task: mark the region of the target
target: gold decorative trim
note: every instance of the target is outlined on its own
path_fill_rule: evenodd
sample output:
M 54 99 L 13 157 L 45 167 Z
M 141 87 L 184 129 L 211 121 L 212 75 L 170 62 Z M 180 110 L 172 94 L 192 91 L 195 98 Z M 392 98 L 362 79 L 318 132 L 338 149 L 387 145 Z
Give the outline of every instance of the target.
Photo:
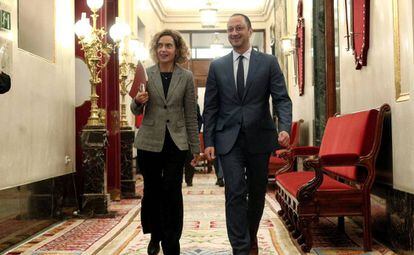
M 110 199 L 113 201 L 120 201 L 121 199 L 121 190 L 119 189 L 115 189 L 117 188 L 110 190 L 108 192 L 110 195 Z
M 405 101 L 409 100 L 410 96 L 408 92 L 402 92 L 401 69 L 401 58 L 400 37 L 400 33 L 399 28 L 400 30 L 399 21 L 399 0 L 393 0 L 393 24 L 394 46 L 394 75 L 396 94 L 396 101 L 399 102 Z

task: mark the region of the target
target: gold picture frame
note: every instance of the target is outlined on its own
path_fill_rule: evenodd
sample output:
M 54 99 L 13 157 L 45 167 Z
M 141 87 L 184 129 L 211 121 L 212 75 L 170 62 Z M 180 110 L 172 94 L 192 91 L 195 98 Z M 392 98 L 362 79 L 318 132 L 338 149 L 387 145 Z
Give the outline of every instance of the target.
M 394 74 L 396 95 L 395 96 L 396 101 L 399 102 L 406 101 L 410 99 L 410 95 L 408 91 L 402 91 L 402 87 L 401 64 L 401 55 L 400 36 L 400 32 L 399 9 L 399 0 L 393 0 L 393 18 L 394 52 Z

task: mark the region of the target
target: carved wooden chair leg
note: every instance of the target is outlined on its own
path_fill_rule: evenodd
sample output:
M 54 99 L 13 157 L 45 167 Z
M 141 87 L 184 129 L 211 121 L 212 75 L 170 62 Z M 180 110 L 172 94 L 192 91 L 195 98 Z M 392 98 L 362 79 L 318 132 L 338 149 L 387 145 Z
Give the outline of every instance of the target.
M 280 210 L 277 213 L 280 218 L 282 218 L 285 213 L 284 207 L 284 203 L 280 196 L 275 197 L 277 198 L 277 202 L 278 202 L 280 206 Z
M 291 232 L 292 234 L 292 235 L 296 232 L 297 228 L 297 215 L 295 211 L 293 210 L 292 209 L 292 213 L 290 218 L 291 222 L 293 228 Z
M 289 216 L 290 210 L 287 204 L 285 204 L 285 213 L 283 218 L 286 223 L 288 223 L 289 219 Z
M 293 228 L 290 218 L 292 211 L 289 209 L 287 213 L 286 222 L 286 227 L 289 232 L 290 232 L 294 229 Z
M 294 220 L 294 226 L 295 228 L 293 232 L 292 233 L 292 237 L 295 239 L 297 239 L 301 234 L 299 227 L 299 224 L 298 217 L 299 216 L 295 215 Z
M 276 192 L 276 200 L 279 204 L 281 208 L 277 213 L 277 215 L 280 217 L 278 218 L 282 218 L 285 213 L 284 208 L 284 204 L 283 200 L 278 192 L 277 194 Z
M 286 212 L 285 205 L 283 199 L 279 196 L 277 201 L 279 202 L 280 206 L 280 210 L 278 211 L 278 215 L 283 222 L 283 217 L 285 216 Z
M 303 244 L 305 242 L 305 238 L 303 233 L 300 232 L 300 234 L 298 238 L 296 240 L 299 245 L 299 246 Z
M 309 217 L 300 217 L 301 231 L 304 236 L 304 238 L 305 242 L 302 244 L 300 246 L 303 252 L 309 252 L 312 247 L 313 243 L 311 232 L 312 219 Z
M 338 226 L 338 231 L 343 232 L 345 232 L 345 223 L 344 216 L 340 216 L 339 218 L 338 216 L 338 224 L 337 228 Z
M 363 235 L 364 251 L 371 251 L 372 249 L 372 239 L 371 220 L 371 214 L 370 209 L 368 209 L 364 211 L 363 224 Z M 368 202 L 368 206 L 370 206 L 369 204 Z
M 288 207 L 284 202 L 283 207 L 283 209 L 284 213 L 282 217 L 283 222 L 284 220 L 285 225 L 286 225 L 288 221 L 288 217 L 289 211 Z
M 290 221 L 290 214 L 293 212 L 289 209 L 288 208 L 285 219 L 286 224 L 286 228 L 290 231 L 289 229 L 293 226 L 292 225 Z
M 285 207 L 284 212 L 285 212 L 283 218 L 283 219 L 285 223 L 286 226 L 289 222 L 289 208 L 287 204 L 284 204 Z
M 295 229 L 294 218 L 295 212 L 291 209 L 289 209 L 288 220 L 289 224 L 287 228 L 289 232 L 293 232 Z
M 207 173 L 211 173 L 213 168 L 212 167 L 212 162 L 208 161 L 207 164 Z

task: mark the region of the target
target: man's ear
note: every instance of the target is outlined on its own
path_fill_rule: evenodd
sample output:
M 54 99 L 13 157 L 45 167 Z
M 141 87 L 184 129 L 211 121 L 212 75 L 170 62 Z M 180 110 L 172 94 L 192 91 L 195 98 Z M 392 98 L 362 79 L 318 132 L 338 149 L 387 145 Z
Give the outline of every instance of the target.
M 251 28 L 249 28 L 249 31 L 250 35 L 248 36 L 251 36 L 253 32 L 253 29 Z

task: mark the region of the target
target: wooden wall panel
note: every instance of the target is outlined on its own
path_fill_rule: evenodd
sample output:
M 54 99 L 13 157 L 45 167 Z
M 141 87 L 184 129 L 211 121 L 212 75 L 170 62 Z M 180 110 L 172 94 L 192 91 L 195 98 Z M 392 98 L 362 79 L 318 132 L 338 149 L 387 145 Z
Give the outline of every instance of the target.
M 201 87 L 205 87 L 210 64 L 212 60 L 192 60 L 190 65 L 191 67 L 191 71 L 193 72 L 195 83 L 196 88 Z

